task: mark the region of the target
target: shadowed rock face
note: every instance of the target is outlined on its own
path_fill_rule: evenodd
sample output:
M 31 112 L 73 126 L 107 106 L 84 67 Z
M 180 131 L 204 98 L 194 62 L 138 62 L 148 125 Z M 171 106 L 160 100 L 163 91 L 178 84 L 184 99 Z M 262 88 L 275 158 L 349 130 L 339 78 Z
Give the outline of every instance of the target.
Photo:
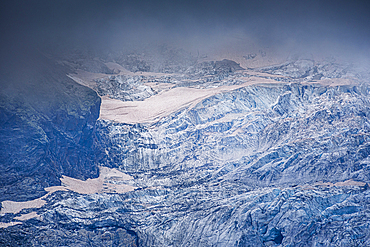
M 85 178 L 94 173 L 95 165 L 117 169 L 132 176 L 133 180 L 117 181 L 112 178 L 111 182 L 136 187 L 134 191 L 115 193 L 80 194 L 70 191 L 57 191 L 44 198 L 46 203 L 41 208 L 27 208 L 16 214 L 8 213 L 0 217 L 2 223 L 10 223 L 32 212 L 34 217 L 16 225 L 0 228 L 0 243 L 5 245 L 64 246 L 306 246 L 370 246 L 370 197 L 368 185 L 370 179 L 369 156 L 370 109 L 369 86 L 364 83 L 341 85 L 308 84 L 314 75 L 293 77 L 291 73 L 302 75 L 311 70 L 314 63 L 302 61 L 269 68 L 264 71 L 277 81 L 298 79 L 304 83 L 257 84 L 222 92 L 206 98 L 191 106 L 179 109 L 151 124 L 138 123 L 130 124 L 96 119 L 94 104 L 95 94 L 88 89 L 74 90 L 67 95 L 78 95 L 79 103 L 74 106 L 78 115 L 87 116 L 83 109 L 89 109 L 90 117 L 74 122 L 62 114 L 60 120 L 51 120 L 49 125 L 55 128 L 53 137 L 61 144 L 57 152 L 51 153 L 61 168 L 52 174 L 60 174 L 77 178 Z M 61 137 L 72 139 L 81 160 L 69 170 L 65 168 L 66 152 L 59 151 L 70 144 Z M 103 89 L 116 93 L 115 98 L 137 88 L 136 81 L 124 81 L 132 83 L 130 87 L 123 87 L 122 83 L 102 81 Z M 19 117 L 23 132 L 38 133 Z M 235 71 L 227 70 L 225 82 L 239 85 L 237 80 L 229 80 Z M 49 147 L 52 139 L 45 130 L 45 146 Z M 31 157 L 42 157 L 44 148 L 36 153 L 26 153 Z M 38 119 L 41 126 L 43 130 L 50 126 Z M 44 110 L 38 116 L 47 116 L 48 111 Z M 319 67 L 326 73 L 330 68 Z M 342 78 L 348 74 L 339 73 L 338 77 Z M 65 101 L 61 100 L 57 103 L 62 107 Z M 286 77 L 272 77 L 275 73 Z M 228 66 L 237 64 L 226 61 Z M 144 100 L 137 97 L 129 100 Z M 209 86 L 216 82 L 208 81 Z M 88 125 L 95 126 L 85 130 Z
M 94 162 L 93 139 L 94 126 L 99 113 L 100 99 L 95 92 L 76 83 L 66 76 L 68 70 L 39 55 L 33 59 L 34 64 L 20 65 L 19 70 L 8 70 L 6 75 L 1 77 L 0 106 L 0 165 L 2 171 L 0 177 L 0 200 L 29 200 L 42 196 L 45 192 L 43 188 L 53 185 L 60 185 L 59 178 L 63 175 L 84 179 L 98 176 L 96 166 Z

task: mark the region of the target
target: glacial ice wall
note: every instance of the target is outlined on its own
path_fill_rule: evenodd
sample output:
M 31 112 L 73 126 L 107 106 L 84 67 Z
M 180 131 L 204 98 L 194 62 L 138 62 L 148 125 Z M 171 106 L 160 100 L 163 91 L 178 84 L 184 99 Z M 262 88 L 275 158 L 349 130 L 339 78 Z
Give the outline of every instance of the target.
M 129 200 L 139 204 L 137 208 L 130 208 L 128 212 L 142 212 L 133 217 L 135 228 L 139 234 L 139 246 L 313 246 L 368 245 L 368 196 L 369 167 L 368 163 L 369 129 L 369 88 L 365 86 L 324 86 L 317 84 L 308 85 L 293 83 L 273 85 L 255 85 L 216 95 L 207 99 L 190 109 L 184 109 L 172 114 L 153 125 L 138 124 L 132 125 L 102 121 L 98 122 L 99 142 L 106 155 L 101 164 L 112 167 L 117 167 L 135 177 L 134 185 L 140 188 L 140 195 Z

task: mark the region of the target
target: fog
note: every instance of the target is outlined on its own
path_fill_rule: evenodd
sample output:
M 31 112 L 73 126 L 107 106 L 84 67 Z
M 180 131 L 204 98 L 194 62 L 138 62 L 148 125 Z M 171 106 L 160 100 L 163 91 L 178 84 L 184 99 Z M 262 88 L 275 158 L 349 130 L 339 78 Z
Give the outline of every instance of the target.
M 59 54 L 80 50 L 86 50 L 98 54 L 108 51 L 113 52 L 146 49 L 151 49 L 163 43 L 184 48 L 192 52 L 203 53 L 224 49 L 232 49 L 236 52 L 248 52 L 248 49 L 257 49 L 267 47 L 272 50 L 283 53 L 312 53 L 342 56 L 351 61 L 366 61 L 370 53 L 369 43 L 370 37 L 370 2 L 366 1 L 224 1 L 217 0 L 209 1 L 93 1 L 70 0 L 50 1 L 41 0 L 17 1 L 2 1 L 0 6 L 1 16 L 1 66 L 8 64 L 10 59 L 32 60 L 32 55 L 24 56 L 31 50 Z

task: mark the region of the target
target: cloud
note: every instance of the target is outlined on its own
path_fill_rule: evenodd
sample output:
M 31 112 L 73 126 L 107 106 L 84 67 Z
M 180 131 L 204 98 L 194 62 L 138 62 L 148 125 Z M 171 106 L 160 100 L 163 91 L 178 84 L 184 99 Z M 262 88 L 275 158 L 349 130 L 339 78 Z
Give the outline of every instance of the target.
M 364 54 L 369 52 L 370 24 L 368 12 L 370 5 L 365 1 L 294 1 L 290 0 L 280 1 L 225 1 L 217 0 L 196 1 L 192 0 L 188 1 L 151 1 L 147 0 L 137 1 L 96 1 L 68 0 L 52 1 L 38 0 L 22 1 L 16 0 L 1 2 L 1 22 L 0 29 L 2 33 L 1 48 L 6 51 L 11 46 L 29 47 L 33 46 L 42 49 L 49 47 L 50 51 L 56 48 L 61 49 L 90 48 L 95 50 L 116 49 L 162 43 L 171 43 L 183 45 L 195 49 L 206 49 L 213 46 L 224 44 L 234 39 L 245 39 L 247 43 L 252 40 L 259 45 L 273 47 L 278 50 L 292 50 L 312 52 L 330 51 L 339 53 L 344 52 L 351 54 Z

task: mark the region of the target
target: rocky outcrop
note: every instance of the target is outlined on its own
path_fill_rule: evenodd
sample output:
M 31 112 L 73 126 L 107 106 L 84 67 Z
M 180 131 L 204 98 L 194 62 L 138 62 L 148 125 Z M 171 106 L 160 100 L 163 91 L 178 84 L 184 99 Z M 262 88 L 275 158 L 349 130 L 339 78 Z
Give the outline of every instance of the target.
M 144 84 L 143 82 L 146 78 L 142 76 L 125 76 L 119 75 L 121 76 L 111 76 L 107 78 L 96 80 L 96 90 L 100 96 L 110 95 L 109 97 L 123 101 L 136 101 L 140 100 L 141 101 L 152 96 L 157 93 L 150 87 Z
M 220 61 L 212 61 L 199 63 L 187 69 L 186 73 L 194 76 L 195 75 L 201 76 L 212 75 L 220 74 L 226 76 L 227 76 L 232 73 L 239 70 L 245 70 L 240 65 L 234 61 L 226 59 L 224 59 Z
M 331 78 L 354 77 L 353 68 L 349 65 L 344 65 L 332 62 L 324 62 L 318 63 L 312 60 L 306 59 L 300 59 L 295 61 L 285 63 L 280 65 L 272 66 L 261 68 L 255 69 L 258 71 L 265 72 L 277 75 L 281 75 L 289 77 L 293 79 L 316 80 Z

